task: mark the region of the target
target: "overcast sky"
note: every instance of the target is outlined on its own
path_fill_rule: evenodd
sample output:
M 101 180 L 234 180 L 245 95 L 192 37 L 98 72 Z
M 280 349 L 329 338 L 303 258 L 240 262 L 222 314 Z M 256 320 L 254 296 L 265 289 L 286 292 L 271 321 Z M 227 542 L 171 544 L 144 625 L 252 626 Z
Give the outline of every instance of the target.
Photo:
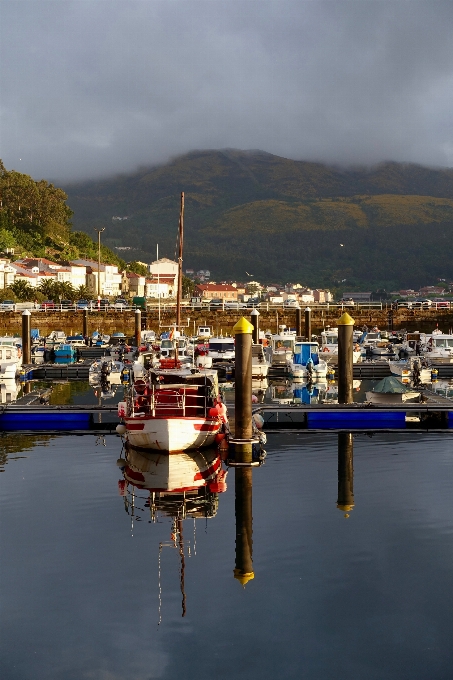
M 109 0 L 2 0 L 0 4 L 0 155 L 7 166 L 40 177 L 64 180 L 109 175 L 164 161 L 193 149 L 225 148 L 260 149 L 286 157 L 349 164 L 394 160 L 453 167 L 453 2 L 391 0 L 320 1 L 264 0 L 139 0 L 118 2 Z

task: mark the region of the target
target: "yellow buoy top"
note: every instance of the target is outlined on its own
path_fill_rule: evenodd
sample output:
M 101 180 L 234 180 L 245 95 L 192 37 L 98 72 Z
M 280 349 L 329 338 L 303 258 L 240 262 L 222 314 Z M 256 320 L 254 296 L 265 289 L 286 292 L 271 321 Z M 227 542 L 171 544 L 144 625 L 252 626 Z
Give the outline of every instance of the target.
M 241 317 L 238 322 L 234 325 L 233 330 L 233 334 L 252 334 L 254 326 L 246 319 L 243 317 Z
M 337 504 L 337 508 L 342 511 L 345 512 L 349 512 L 354 509 L 354 504 L 348 505 L 350 504 Z
M 354 325 L 354 319 L 346 312 L 345 311 L 339 320 L 338 319 L 337 325 Z
M 242 586 L 246 587 L 245 586 L 250 580 L 254 579 L 254 572 L 246 573 L 242 572 L 238 569 L 234 569 L 234 578 L 240 582 Z

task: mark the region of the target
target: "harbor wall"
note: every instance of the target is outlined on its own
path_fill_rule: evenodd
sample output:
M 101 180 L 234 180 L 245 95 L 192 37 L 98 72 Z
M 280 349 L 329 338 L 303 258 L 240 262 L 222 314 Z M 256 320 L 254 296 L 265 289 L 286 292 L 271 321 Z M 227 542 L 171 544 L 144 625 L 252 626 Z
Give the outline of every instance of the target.
M 382 330 L 389 329 L 393 320 L 393 330 L 416 330 L 430 332 L 438 325 L 442 331 L 447 332 L 453 327 L 453 310 L 449 309 L 429 310 L 413 310 L 402 308 L 398 310 L 359 309 L 347 310 L 353 316 L 356 327 L 369 326 L 377 326 Z M 182 324 L 187 324 L 187 334 L 192 335 L 199 325 L 210 325 L 216 334 L 231 334 L 233 327 L 241 316 L 249 317 L 251 310 L 231 311 L 216 310 L 208 311 L 197 311 L 183 308 L 181 314 Z M 54 330 L 62 330 L 67 334 L 74 334 L 82 332 L 83 322 L 83 311 L 67 311 L 63 312 L 31 312 L 31 328 L 38 328 L 42 336 Z M 132 336 L 134 332 L 135 316 L 133 311 L 124 311 L 111 310 L 103 312 L 88 312 L 88 327 L 90 335 L 95 329 L 102 333 L 123 332 Z M 278 325 L 296 328 L 296 309 L 282 309 L 277 311 L 260 310 L 260 330 L 276 333 Z M 312 333 L 319 334 L 324 327 L 335 326 L 342 313 L 342 309 L 332 306 L 328 309 L 312 309 Z M 21 312 L 0 312 L 0 334 L 21 334 L 22 316 Z M 147 329 L 158 331 L 159 327 L 158 312 L 154 310 L 142 315 Z M 175 310 L 167 311 L 161 318 L 161 328 L 170 327 L 176 320 Z

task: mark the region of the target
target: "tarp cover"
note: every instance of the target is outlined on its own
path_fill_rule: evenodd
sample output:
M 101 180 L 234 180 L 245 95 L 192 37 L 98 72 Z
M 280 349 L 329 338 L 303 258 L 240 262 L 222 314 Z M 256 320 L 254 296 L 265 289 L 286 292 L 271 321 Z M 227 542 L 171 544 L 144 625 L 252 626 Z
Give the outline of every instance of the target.
M 402 384 L 396 377 L 391 376 L 383 379 L 374 387 L 372 391 L 376 393 L 393 394 L 402 394 L 412 390 L 411 389 Z

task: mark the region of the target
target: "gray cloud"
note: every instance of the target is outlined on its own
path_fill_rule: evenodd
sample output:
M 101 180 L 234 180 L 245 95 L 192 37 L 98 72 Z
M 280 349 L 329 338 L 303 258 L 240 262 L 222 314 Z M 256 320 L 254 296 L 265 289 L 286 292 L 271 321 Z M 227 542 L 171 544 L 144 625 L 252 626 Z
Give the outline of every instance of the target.
M 157 162 L 193 149 L 224 148 L 260 149 L 283 156 L 345 164 L 393 160 L 453 166 L 453 75 L 453 3 L 360 0 L 328 2 L 187 0 L 149 2 L 13 0 L 0 3 L 0 149 L 5 165 L 31 174 L 64 180 L 110 174 Z

